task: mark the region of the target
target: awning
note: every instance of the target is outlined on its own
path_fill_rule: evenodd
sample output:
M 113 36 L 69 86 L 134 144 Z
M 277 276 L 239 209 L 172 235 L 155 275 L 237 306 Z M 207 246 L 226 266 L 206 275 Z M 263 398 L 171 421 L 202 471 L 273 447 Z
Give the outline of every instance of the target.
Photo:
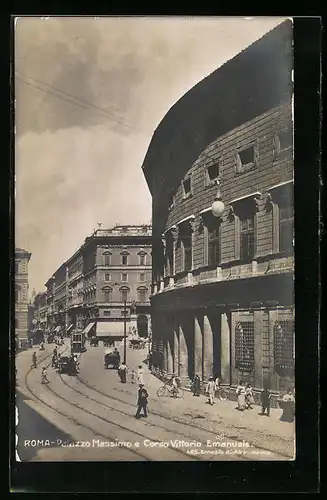
M 96 331 L 96 336 L 99 337 L 124 337 L 124 321 L 109 321 L 107 322 L 97 322 Z M 126 336 L 127 334 L 129 325 L 127 322 L 126 327 Z
M 69 325 L 66 331 L 67 332 L 68 332 L 73 328 L 73 324 L 72 324 L 70 325 Z
M 95 323 L 96 322 L 92 322 L 88 324 L 84 330 L 83 333 L 88 334 L 94 325 Z

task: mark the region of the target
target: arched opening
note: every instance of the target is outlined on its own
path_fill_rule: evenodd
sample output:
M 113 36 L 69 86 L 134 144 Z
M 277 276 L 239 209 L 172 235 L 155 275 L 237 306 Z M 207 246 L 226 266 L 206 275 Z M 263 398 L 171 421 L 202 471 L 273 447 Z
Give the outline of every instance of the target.
M 138 334 L 140 337 L 147 338 L 148 336 L 148 319 L 146 315 L 142 314 L 139 314 L 137 318 L 137 328 Z

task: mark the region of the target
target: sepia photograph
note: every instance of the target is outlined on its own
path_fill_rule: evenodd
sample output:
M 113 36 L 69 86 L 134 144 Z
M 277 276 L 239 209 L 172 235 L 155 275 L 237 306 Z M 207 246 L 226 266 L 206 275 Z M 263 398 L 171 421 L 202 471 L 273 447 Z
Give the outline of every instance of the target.
M 285 17 L 127 17 L 21 17 L 14 17 L 14 124 L 15 214 L 14 299 L 16 447 L 16 462 L 243 461 L 295 461 L 296 424 L 294 268 L 293 19 Z

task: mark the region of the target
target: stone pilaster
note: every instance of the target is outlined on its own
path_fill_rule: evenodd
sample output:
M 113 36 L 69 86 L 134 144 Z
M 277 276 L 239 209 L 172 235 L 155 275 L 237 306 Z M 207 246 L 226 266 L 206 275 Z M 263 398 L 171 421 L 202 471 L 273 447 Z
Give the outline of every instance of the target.
M 203 322 L 203 379 L 206 380 L 211 376 L 213 376 L 213 333 L 211 324 L 207 315 L 204 315 Z
M 230 355 L 231 357 L 230 347 L 231 335 L 229 318 L 228 317 L 228 313 L 222 313 L 221 316 L 221 377 L 223 381 L 229 384 L 231 383 L 230 376 Z

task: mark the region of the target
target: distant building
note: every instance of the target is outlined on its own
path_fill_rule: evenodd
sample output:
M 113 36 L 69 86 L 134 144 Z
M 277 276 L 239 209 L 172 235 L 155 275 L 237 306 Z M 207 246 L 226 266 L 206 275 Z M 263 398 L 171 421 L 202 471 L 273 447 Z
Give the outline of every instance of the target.
M 98 229 L 90 236 L 86 238 L 84 244 L 66 261 L 57 269 L 45 285 L 47 289 L 47 324 L 53 328 L 59 327 L 69 333 L 72 328 L 85 328 L 88 336 L 96 336 L 114 341 L 123 338 L 125 323 L 127 332 L 136 331 L 141 337 L 147 337 L 150 327 L 151 320 L 150 313 L 150 299 L 152 272 L 152 231 L 150 225 L 118 225 L 110 229 Z
M 153 198 L 153 291 L 151 296 L 153 349 L 161 353 L 163 371 L 176 373 L 186 381 L 197 372 L 204 381 L 210 376 L 218 376 L 233 389 L 242 380 L 259 390 L 267 383 L 273 391 L 283 391 L 294 384 L 294 308 L 293 287 L 294 271 L 293 248 L 293 167 L 292 80 L 292 22 L 286 21 L 222 66 L 194 87 L 173 106 L 155 131 L 143 164 L 143 171 Z
M 35 295 L 34 302 L 34 318 L 37 322 L 39 327 L 43 328 L 46 326 L 47 320 L 47 299 L 46 292 L 40 292 Z
M 84 325 L 88 325 L 96 336 L 113 338 L 117 340 L 122 338 L 124 334 L 124 319 L 126 314 L 127 333 L 133 329 L 137 331 L 140 336 L 147 337 L 150 317 L 150 302 L 152 258 L 151 252 L 152 236 L 151 226 L 127 226 L 116 226 L 112 229 L 106 230 L 99 229 L 93 235 L 86 239 L 81 250 L 83 257 L 84 288 L 83 292 L 84 312 Z
M 28 265 L 31 257 L 31 253 L 21 248 L 16 248 L 15 251 L 15 335 L 20 347 L 24 346 L 24 343 L 28 341 L 29 334 L 28 325 L 28 307 L 29 303 L 28 298 L 28 290 L 29 286 L 28 281 Z

